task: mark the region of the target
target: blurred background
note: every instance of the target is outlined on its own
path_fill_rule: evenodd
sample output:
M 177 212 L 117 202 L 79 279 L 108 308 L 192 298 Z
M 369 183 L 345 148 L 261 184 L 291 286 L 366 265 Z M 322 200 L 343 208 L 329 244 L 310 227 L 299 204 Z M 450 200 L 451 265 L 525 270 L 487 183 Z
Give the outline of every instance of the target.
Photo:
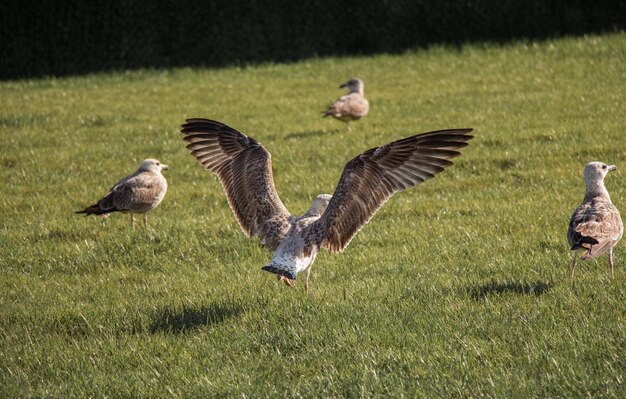
M 562 36 L 615 31 L 626 27 L 626 0 L 446 0 L 385 0 L 367 2 L 355 0 L 313 1 L 272 0 L 257 1 L 229 0 L 202 1 L 198 0 L 110 0 L 105 2 L 24 0 L 3 3 L 0 14 L 0 79 L 69 75 L 111 70 L 187 66 L 215 67 L 266 62 L 287 62 L 316 56 L 394 53 L 435 44 L 459 44 L 475 41 L 504 42 L 514 39 L 538 39 Z

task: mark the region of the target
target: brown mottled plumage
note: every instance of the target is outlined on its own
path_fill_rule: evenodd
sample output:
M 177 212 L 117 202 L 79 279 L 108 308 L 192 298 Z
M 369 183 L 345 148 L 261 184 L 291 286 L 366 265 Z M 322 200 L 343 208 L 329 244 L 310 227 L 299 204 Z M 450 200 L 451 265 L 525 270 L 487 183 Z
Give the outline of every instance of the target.
M 349 92 L 335 101 L 324 113 L 323 117 L 331 116 L 334 118 L 347 123 L 348 130 L 351 130 L 349 122 L 358 120 L 367 115 L 369 108 L 369 102 L 364 96 L 364 85 L 363 81 L 357 78 L 353 78 L 339 86 L 342 88 L 348 88 Z
M 225 190 L 229 204 L 244 232 L 249 236 L 255 235 L 260 237 L 266 247 L 271 250 L 276 249 L 289 229 L 292 216 L 283 204 L 276 191 L 273 182 L 270 153 L 258 142 L 221 123 L 204 119 L 188 119 L 182 130 L 188 143 L 187 147 L 202 166 L 217 175 Z
M 461 155 L 457 150 L 466 146 L 472 136 L 468 135 L 471 129 L 459 129 L 436 131 L 413 136 L 365 151 L 347 163 L 333 195 L 324 194 L 317 196 L 308 211 L 302 216 L 297 217 L 290 214 L 281 201 L 275 189 L 271 169 L 271 158 L 269 152 L 257 141 L 217 121 L 197 118 L 187 120 L 181 131 L 188 143 L 187 147 L 203 167 L 217 175 L 225 190 L 229 203 L 243 230 L 248 236 L 258 235 L 269 249 L 275 251 L 272 261 L 262 269 L 277 274 L 289 285 L 299 272 L 305 272 L 305 289 L 307 289 L 310 268 L 320 248 L 325 248 L 333 252 L 342 251 L 358 231 L 372 218 L 375 213 L 393 194 L 432 178 L 453 163 L 448 159 Z
M 577 251 L 584 251 L 581 259 L 585 260 L 597 257 L 608 252 L 609 264 L 611 274 L 613 277 L 613 262 L 612 249 L 623 236 L 623 225 L 619 212 L 612 203 L 609 194 L 604 185 L 604 178 L 609 172 L 617 169 L 615 165 L 610 166 L 601 162 L 591 162 L 585 166 L 584 173 L 586 184 L 586 192 L 583 202 L 574 212 L 570 220 L 568 232 L 568 241 L 571 248 L 574 253 L 571 271 L 571 276 L 573 277 L 576 264 Z
M 95 204 L 75 213 L 81 214 L 107 216 L 111 213 L 116 212 L 131 213 L 131 227 L 134 227 L 134 213 L 143 213 L 144 226 L 147 226 L 147 217 L 146 213 L 158 206 L 166 194 L 167 188 L 167 181 L 160 171 L 168 169 L 167 165 L 161 164 L 157 159 L 145 159 L 136 172 L 120 180 L 109 192 L 106 196 L 101 199 Z

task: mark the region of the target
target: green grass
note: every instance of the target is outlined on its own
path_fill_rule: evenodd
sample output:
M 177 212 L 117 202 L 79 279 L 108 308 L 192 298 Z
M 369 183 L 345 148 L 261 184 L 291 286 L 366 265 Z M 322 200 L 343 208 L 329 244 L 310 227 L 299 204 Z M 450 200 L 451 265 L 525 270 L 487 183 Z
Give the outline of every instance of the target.
M 623 240 L 615 249 L 616 276 L 610 280 L 606 258 L 580 264 L 573 286 L 568 277 L 570 258 L 565 234 L 569 217 L 583 196 L 582 166 L 593 159 L 616 164 L 622 169 L 608 177 L 607 186 L 617 207 L 626 213 L 626 138 L 625 131 L 626 33 L 499 46 L 477 45 L 369 57 L 317 59 L 286 65 L 263 65 L 244 69 L 140 71 L 1 83 L 0 138 L 0 397 L 206 396 L 285 397 L 624 397 L 626 253 Z M 317 193 L 332 193 L 345 162 L 365 149 L 434 128 L 473 127 L 477 136 L 449 170 L 421 186 L 394 196 L 340 255 L 321 252 L 313 269 L 311 293 L 304 295 L 300 281 L 290 290 L 259 269 L 272 257 L 256 240 L 247 239 L 238 227 L 216 178 L 200 168 L 185 148 L 177 129 L 187 116 L 218 119 L 258 139 L 273 154 L 276 188 L 292 213 L 303 214 Z M 160 207 L 149 215 L 150 228 L 130 230 L 128 215 L 115 215 L 104 221 L 72 214 L 92 202 L 149 156 L 171 165 L 166 174 L 171 189 Z M 372 111 L 348 133 L 340 122 L 321 118 L 321 110 L 342 93 L 336 86 L 353 75 L 364 79 Z

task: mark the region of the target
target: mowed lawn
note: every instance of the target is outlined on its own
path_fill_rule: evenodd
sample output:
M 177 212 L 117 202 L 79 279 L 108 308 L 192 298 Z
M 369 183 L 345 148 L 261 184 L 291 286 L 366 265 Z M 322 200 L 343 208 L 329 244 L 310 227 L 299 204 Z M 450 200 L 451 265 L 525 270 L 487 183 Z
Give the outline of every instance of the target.
M 619 167 L 605 182 L 616 206 L 626 215 L 626 33 L 535 42 L 432 48 L 399 55 L 317 59 L 284 65 L 267 64 L 248 68 L 151 70 L 96 74 L 82 77 L 0 82 L 0 397 L 212 397 L 624 397 L 626 372 L 626 239 L 615 247 L 615 279 L 611 281 L 606 258 L 580 263 L 573 285 L 568 274 L 571 259 L 565 235 L 570 215 L 584 195 L 582 168 L 596 159 Z M 272 254 L 240 230 L 216 178 L 201 168 L 185 148 L 178 126 L 189 116 L 218 119 L 257 139 L 272 153 L 275 183 L 285 205 L 295 214 L 303 214 L 317 193 L 332 193 L 346 162 L 366 149 L 421 132 L 444 128 L 473 127 L 476 136 L 450 169 L 422 185 L 395 195 L 341 254 L 320 253 L 313 268 L 310 293 L 304 294 L 301 279 L 290 289 L 262 270 Z M 149 228 L 130 229 L 130 216 L 118 214 L 104 219 L 73 214 L 103 196 L 110 187 L 150 156 L 169 164 L 167 197 L 149 216 Z M 343 93 L 337 86 L 354 75 L 364 80 L 371 113 L 348 132 L 342 122 L 321 118 L 321 111 Z

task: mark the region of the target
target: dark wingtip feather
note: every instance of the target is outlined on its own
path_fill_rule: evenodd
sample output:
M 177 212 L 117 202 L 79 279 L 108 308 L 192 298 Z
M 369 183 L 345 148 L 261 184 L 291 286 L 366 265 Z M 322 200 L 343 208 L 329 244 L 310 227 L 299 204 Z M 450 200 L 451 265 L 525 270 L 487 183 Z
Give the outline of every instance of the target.
M 213 120 L 205 118 L 189 118 L 185 120 L 185 124 L 182 126 L 186 125 L 202 123 L 211 123 L 215 124 L 222 125 L 222 123 L 215 120 Z
M 208 128 L 222 128 L 228 126 L 218 121 L 204 118 L 187 118 L 185 123 L 181 125 L 181 133 L 185 134 L 189 133 L 193 133 L 195 129 L 200 129 L 205 130 Z
M 594 245 L 599 244 L 599 241 L 591 237 L 585 236 L 584 236 L 569 249 L 573 250 L 582 249 L 586 249 L 588 248 L 582 245 L 584 244 Z
M 288 278 L 292 280 L 295 280 L 297 276 L 296 275 L 295 273 L 292 273 L 286 270 L 275 267 L 273 266 L 267 265 L 261 268 L 261 269 L 265 271 L 279 275 Z
M 104 210 L 99 207 L 98 204 L 96 204 L 79 211 L 76 211 L 75 214 L 85 214 L 85 216 L 94 215 L 101 215 L 110 213 L 116 211 L 114 210 Z

